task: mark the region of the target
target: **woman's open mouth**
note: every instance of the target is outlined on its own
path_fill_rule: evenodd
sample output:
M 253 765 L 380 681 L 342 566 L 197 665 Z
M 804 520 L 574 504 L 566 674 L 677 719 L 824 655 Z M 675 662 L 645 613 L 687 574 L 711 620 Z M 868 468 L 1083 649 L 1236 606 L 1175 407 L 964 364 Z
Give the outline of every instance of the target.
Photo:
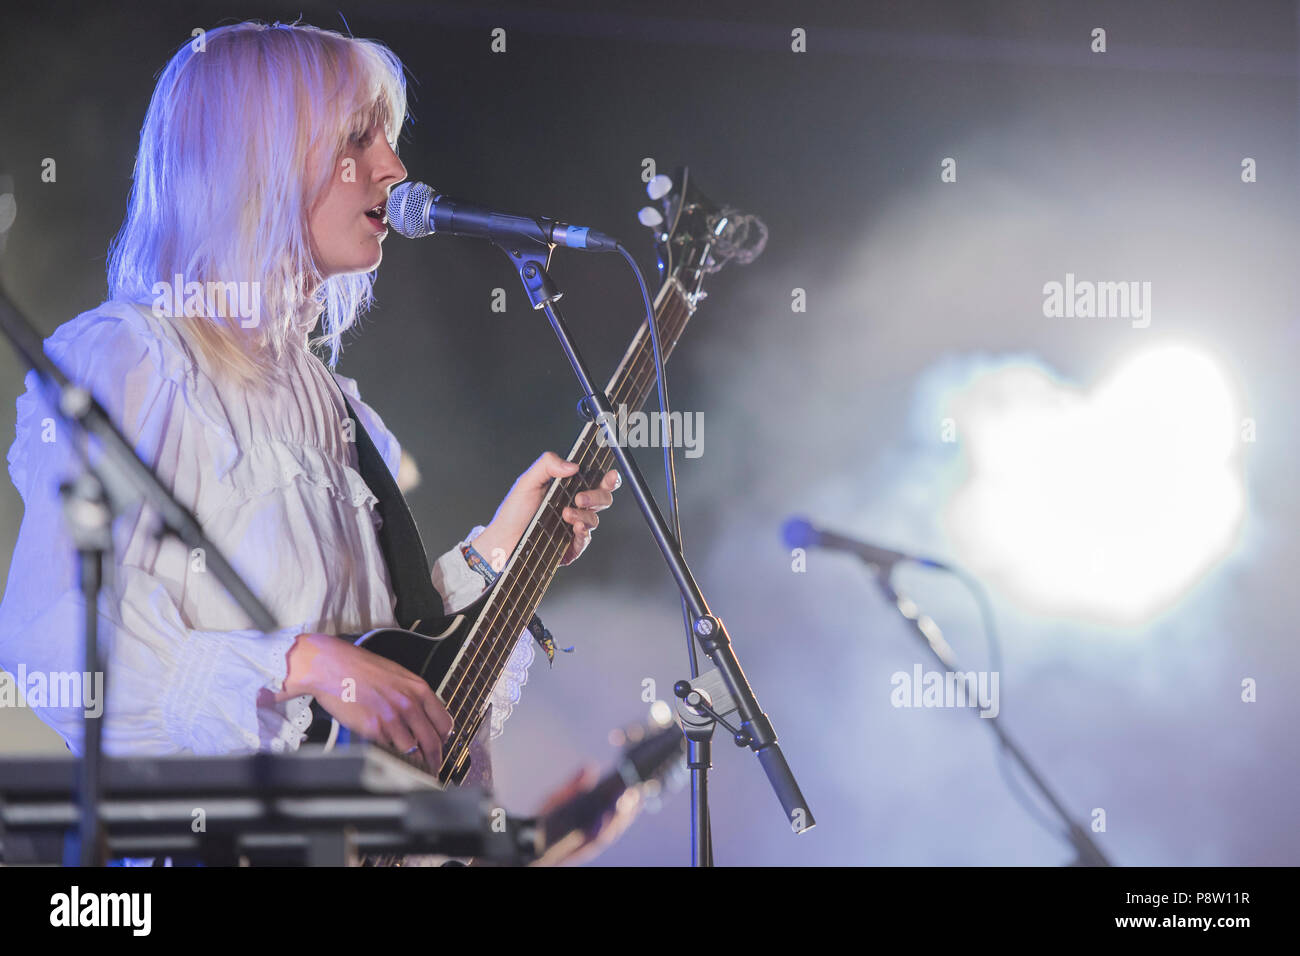
M 387 232 L 386 215 L 386 203 L 381 203 L 366 211 L 365 215 L 374 223 L 379 232 Z

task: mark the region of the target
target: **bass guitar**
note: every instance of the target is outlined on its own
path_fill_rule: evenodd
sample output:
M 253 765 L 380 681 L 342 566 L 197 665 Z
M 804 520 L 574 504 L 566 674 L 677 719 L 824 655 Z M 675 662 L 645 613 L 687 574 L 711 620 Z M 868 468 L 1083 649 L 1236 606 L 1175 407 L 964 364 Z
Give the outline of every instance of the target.
M 600 441 L 598 424 L 586 423 L 566 458 L 581 465 L 576 475 L 554 480 L 520 541 L 488 591 L 470 606 L 451 615 L 409 623 L 405 628 L 380 628 L 355 637 L 355 644 L 395 662 L 428 681 L 455 722 L 436 772 L 440 785 L 460 784 L 469 768 L 470 745 L 487 713 L 491 694 L 525 629 L 529 626 L 570 542 L 571 530 L 561 514 L 577 493 L 613 466 L 613 452 Z M 664 362 L 668 360 L 701 299 L 703 279 L 731 259 L 748 262 L 760 251 L 767 232 L 755 219 L 716 206 L 699 192 L 684 167 L 677 168 L 667 189 L 657 188 L 659 208 L 647 207 L 641 217 L 654 228 L 662 284 L 653 302 Z M 643 322 L 605 389 L 612 409 L 639 410 L 656 386 L 655 366 L 648 323 Z M 315 702 L 316 720 L 308 737 L 325 736 L 327 749 L 337 739 L 339 724 Z M 757 244 L 744 236 L 762 232 Z

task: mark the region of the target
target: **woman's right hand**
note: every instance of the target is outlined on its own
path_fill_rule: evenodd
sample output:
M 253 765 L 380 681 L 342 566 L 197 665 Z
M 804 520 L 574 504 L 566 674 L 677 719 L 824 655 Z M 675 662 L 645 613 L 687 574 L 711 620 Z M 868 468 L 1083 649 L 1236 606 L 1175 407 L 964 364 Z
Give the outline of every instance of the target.
M 280 701 L 310 693 L 328 713 L 351 731 L 378 742 L 403 755 L 417 750 L 427 770 L 436 773 L 442 762 L 442 744 L 452 729 L 452 719 L 442 702 L 423 679 L 398 664 L 335 636 L 312 633 L 299 634 L 288 655 L 288 667 L 283 690 L 275 696 Z

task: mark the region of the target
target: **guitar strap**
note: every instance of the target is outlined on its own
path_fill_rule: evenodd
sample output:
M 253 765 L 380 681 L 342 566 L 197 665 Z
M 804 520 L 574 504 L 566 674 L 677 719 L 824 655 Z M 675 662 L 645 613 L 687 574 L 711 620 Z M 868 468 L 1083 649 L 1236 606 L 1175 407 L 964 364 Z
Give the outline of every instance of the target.
M 340 394 L 352 425 L 357 452 L 359 473 L 377 499 L 375 509 L 381 518 L 377 535 L 395 599 L 394 617 L 398 627 L 407 628 L 421 620 L 436 620 L 443 615 L 443 603 L 437 589 L 433 587 L 428 559 L 417 526 L 390 470 L 354 411 L 346 396 L 340 388 Z M 307 740 L 312 743 L 325 743 L 331 724 L 330 715 L 314 700 L 311 707 L 315 718 L 307 733 Z M 340 726 L 340 741 L 347 740 L 348 731 Z
M 395 598 L 394 616 L 399 627 L 410 628 L 417 620 L 438 620 L 444 613 L 442 598 L 432 583 L 427 554 L 414 519 L 393 475 L 345 396 L 344 403 L 353 425 L 360 474 L 377 499 L 376 509 L 381 519 L 377 534 Z
M 377 499 L 375 509 L 381 519 L 377 535 L 395 599 L 394 616 L 399 627 L 412 630 L 418 621 L 436 621 L 445 614 L 441 595 L 433 585 L 427 555 L 416 523 L 392 473 L 345 395 L 340 389 L 346 411 L 352 423 L 360 474 Z M 332 721 L 319 703 L 313 700 L 312 709 L 316 718 L 308 730 L 308 742 L 324 743 Z M 471 750 L 471 764 L 478 768 L 476 780 L 491 789 L 490 764 L 477 740 Z M 551 638 L 535 617 L 539 630 L 534 632 Z M 340 728 L 340 741 L 349 736 L 346 728 Z
M 445 614 L 442 598 L 433 586 L 426 552 L 416 524 L 394 478 L 370 437 L 356 416 L 347 398 L 343 395 L 346 410 L 353 423 L 358 457 L 358 470 L 378 501 L 376 508 L 381 518 L 378 537 L 396 601 L 394 615 L 399 627 L 414 630 L 415 623 L 424 620 L 436 620 Z M 550 663 L 554 662 L 556 647 L 554 638 L 535 614 L 528 628 Z

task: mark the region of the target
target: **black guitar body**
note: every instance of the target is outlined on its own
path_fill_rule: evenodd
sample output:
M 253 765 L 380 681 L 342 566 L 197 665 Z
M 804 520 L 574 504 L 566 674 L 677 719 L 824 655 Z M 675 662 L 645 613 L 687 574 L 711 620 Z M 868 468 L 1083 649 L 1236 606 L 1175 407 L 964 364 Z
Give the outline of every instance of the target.
M 422 678 L 441 697 L 448 677 L 493 590 L 489 588 L 471 605 L 453 614 L 416 621 L 411 629 L 381 628 L 358 635 L 340 635 L 364 649 L 394 662 Z M 346 739 L 349 733 L 314 699 L 312 705 L 314 719 L 307 732 L 307 742 L 324 744 L 330 749 Z M 438 774 L 441 783 L 459 784 L 470 768 L 467 747 L 463 757 L 454 765 Z M 471 740 L 476 733 L 486 711 L 485 707 L 467 736 Z

